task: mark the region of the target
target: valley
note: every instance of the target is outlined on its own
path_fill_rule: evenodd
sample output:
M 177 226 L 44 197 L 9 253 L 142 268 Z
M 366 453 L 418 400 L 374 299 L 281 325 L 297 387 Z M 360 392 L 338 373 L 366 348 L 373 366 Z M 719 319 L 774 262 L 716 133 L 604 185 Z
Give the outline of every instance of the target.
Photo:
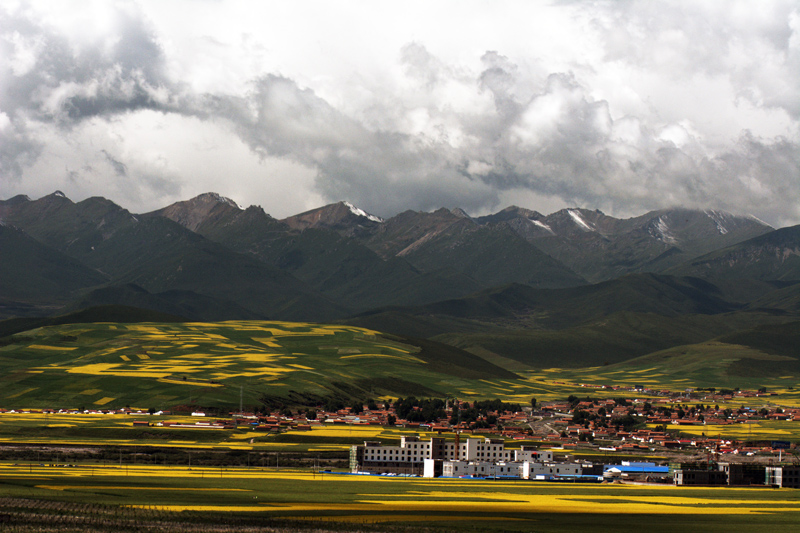
M 561 466 L 579 462 L 607 469 L 631 460 L 691 471 L 735 460 L 763 469 L 774 460 L 789 469 L 800 440 L 800 240 L 796 228 L 773 229 L 754 219 L 710 210 L 665 209 L 622 221 L 598 212 L 572 208 L 545 215 L 515 207 L 474 219 L 460 209 L 402 213 L 384 221 L 344 201 L 281 220 L 210 193 L 150 213 L 132 214 L 103 197 L 76 203 L 57 193 L 35 200 L 17 196 L 0 205 L 0 445 L 4 505 L 28 524 L 36 524 L 43 504 L 75 523 L 114 528 L 142 518 L 138 506 L 146 506 L 156 521 L 189 530 L 221 511 L 201 493 L 215 490 L 232 514 L 219 522 L 306 528 L 331 521 L 337 527 L 403 530 L 420 521 L 446 530 L 467 501 L 493 504 L 471 518 L 485 530 L 546 523 L 563 530 L 565 513 L 573 513 L 576 527 L 625 511 L 630 526 L 663 510 L 651 498 L 667 487 L 663 478 L 639 489 L 630 484 L 565 489 L 552 483 L 481 480 L 425 480 L 343 475 L 353 468 L 353 450 L 368 441 L 391 447 L 409 440 L 505 439 L 514 454 L 528 446 L 551 453 Z M 736 492 L 715 508 L 718 493 L 677 486 L 667 497 L 695 502 L 685 512 L 686 524 L 706 520 L 710 530 L 734 524 L 720 518 L 732 499 L 778 526 L 794 522 L 794 502 L 766 504 L 761 492 Z M 377 507 L 368 503 L 380 480 L 394 484 Z M 317 494 L 285 499 L 274 487 Z M 472 493 L 503 492 L 503 506 Z M 74 504 L 103 501 L 88 514 Z M 410 505 L 412 496 L 431 499 L 425 506 Z M 183 482 L 168 476 L 184 468 Z M 253 488 L 268 481 L 270 490 Z

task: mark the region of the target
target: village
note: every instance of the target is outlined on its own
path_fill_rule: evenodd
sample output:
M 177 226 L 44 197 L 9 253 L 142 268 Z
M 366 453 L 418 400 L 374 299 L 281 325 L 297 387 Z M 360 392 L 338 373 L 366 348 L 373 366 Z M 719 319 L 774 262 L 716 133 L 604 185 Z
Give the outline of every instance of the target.
M 494 400 L 473 402 L 454 400 L 400 398 L 396 400 L 355 402 L 351 405 L 333 402 L 306 409 L 283 408 L 271 411 L 230 411 L 223 416 L 219 413 L 200 410 L 161 411 L 126 408 L 114 409 L 0 409 L 0 413 L 89 414 L 123 414 L 135 417 L 132 425 L 208 429 L 227 429 L 244 426 L 258 432 L 309 431 L 322 425 L 389 426 L 439 433 L 457 433 L 463 435 L 492 435 L 515 440 L 531 439 L 565 448 L 596 447 L 605 451 L 650 451 L 654 449 L 696 449 L 721 454 L 777 453 L 790 447 L 790 442 L 774 441 L 760 445 L 707 434 L 691 437 L 681 436 L 681 429 L 688 426 L 748 424 L 764 420 L 800 421 L 800 408 L 783 408 L 772 403 L 768 408 L 734 407 L 739 399 L 769 397 L 772 401 L 777 394 L 763 391 L 723 391 L 719 393 L 652 391 L 636 388 L 632 391 L 648 394 L 661 393 L 662 398 L 633 398 L 622 396 L 612 399 L 579 398 L 573 394 L 564 400 L 539 403 L 534 399 L 526 406 Z M 198 420 L 193 423 L 170 421 L 168 416 L 189 413 Z
M 200 410 L 161 411 L 126 408 L 85 410 L 75 409 L 10 410 L 0 409 L 0 413 L 129 415 L 133 427 L 155 427 L 204 430 L 244 429 L 260 433 L 310 432 L 323 426 L 388 426 L 409 430 L 398 446 L 383 446 L 375 440 L 350 447 L 350 472 L 364 474 L 586 481 L 620 480 L 665 483 L 715 485 L 757 484 L 800 488 L 800 466 L 781 464 L 783 457 L 792 458 L 797 444 L 787 441 L 742 441 L 709 434 L 681 435 L 686 426 L 749 424 L 763 420 L 800 421 L 800 409 L 774 406 L 758 408 L 734 407 L 738 400 L 776 396 L 765 391 L 686 391 L 682 393 L 643 390 L 635 387 L 626 391 L 642 393 L 643 398 L 627 397 L 622 389 L 618 398 L 595 399 L 570 396 L 564 400 L 539 403 L 533 398 L 525 407 L 496 400 L 474 401 L 404 398 L 347 405 L 332 400 L 313 408 L 295 410 L 285 407 L 269 412 L 232 411 L 225 416 Z M 585 460 L 585 453 L 600 453 L 616 461 L 599 463 Z M 659 464 L 636 457 L 655 453 L 672 458 Z M 505 448 L 505 440 L 520 441 L 517 449 Z M 435 436 L 423 441 L 416 433 L 424 433 Z M 570 457 L 570 453 L 584 455 L 584 459 Z M 554 452 L 564 459 L 556 462 Z

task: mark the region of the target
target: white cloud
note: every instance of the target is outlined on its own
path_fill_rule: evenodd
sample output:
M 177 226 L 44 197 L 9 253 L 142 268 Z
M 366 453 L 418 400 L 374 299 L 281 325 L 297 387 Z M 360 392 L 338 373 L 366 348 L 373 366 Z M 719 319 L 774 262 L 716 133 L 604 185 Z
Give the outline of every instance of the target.
M 102 194 L 134 210 L 150 209 L 212 189 L 245 205 L 256 202 L 279 217 L 343 198 L 384 217 L 402 210 L 460 206 L 475 214 L 525 200 L 538 210 L 573 204 L 628 215 L 672 204 L 750 212 L 773 223 L 800 223 L 797 151 L 800 143 L 800 14 L 792 0 L 715 2 L 433 2 L 344 2 L 132 1 L 120 2 L 34 2 L 0 6 L 0 166 L 3 194 L 40 194 L 59 187 L 74 196 Z

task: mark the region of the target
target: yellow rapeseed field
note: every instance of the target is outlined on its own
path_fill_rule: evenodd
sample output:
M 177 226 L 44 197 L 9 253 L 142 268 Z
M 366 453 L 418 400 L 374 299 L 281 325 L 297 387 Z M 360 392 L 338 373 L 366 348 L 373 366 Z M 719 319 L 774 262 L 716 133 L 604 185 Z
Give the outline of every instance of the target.
M 12 395 L 6 396 L 7 399 L 10 399 L 18 397 L 29 393 L 34 391 L 38 389 L 38 387 L 31 387 L 33 388 L 28 388 Z
M 28 346 L 29 349 L 45 350 L 50 351 L 70 351 L 78 349 L 75 347 L 50 346 L 43 345 L 33 344 Z
M 164 383 L 174 384 L 195 386 L 208 387 L 222 387 L 223 385 L 219 383 L 202 382 L 186 381 L 174 379 L 161 378 L 157 381 Z
M 356 354 L 346 355 L 340 356 L 340 359 L 368 358 L 389 359 L 388 358 L 406 361 L 411 361 L 416 362 L 422 364 L 427 364 L 426 362 L 418 358 L 411 355 L 399 355 L 385 354 L 366 353 L 362 354 Z
M 115 400 L 115 398 L 113 397 L 104 397 L 92 403 L 95 405 L 101 406 L 111 402 Z
M 150 491 L 163 493 L 158 502 L 131 506 L 171 511 L 255 512 L 278 513 L 283 517 L 360 522 L 367 521 L 395 521 L 446 520 L 450 517 L 475 517 L 474 513 L 486 512 L 487 519 L 495 520 L 510 516 L 534 518 L 538 514 L 561 513 L 599 515 L 741 515 L 775 513 L 796 515 L 800 510 L 795 491 L 787 489 L 769 490 L 770 498 L 764 498 L 764 488 L 717 488 L 625 485 L 559 486 L 530 482 L 469 481 L 456 479 L 382 478 L 363 476 L 340 476 L 295 470 L 278 471 L 261 468 L 213 468 L 154 465 L 88 466 L 67 469 L 54 467 L 1 463 L 0 476 L 20 482 L 30 479 L 37 490 L 58 493 L 69 491 L 72 495 L 109 491 L 139 493 Z M 224 504 L 181 504 L 181 493 L 205 493 L 241 494 L 240 499 Z M 328 501 L 310 501 L 303 489 L 305 482 L 319 496 L 327 489 L 340 492 Z M 271 492 L 272 481 L 293 482 L 294 492 Z M 186 478 L 193 478 L 187 487 Z

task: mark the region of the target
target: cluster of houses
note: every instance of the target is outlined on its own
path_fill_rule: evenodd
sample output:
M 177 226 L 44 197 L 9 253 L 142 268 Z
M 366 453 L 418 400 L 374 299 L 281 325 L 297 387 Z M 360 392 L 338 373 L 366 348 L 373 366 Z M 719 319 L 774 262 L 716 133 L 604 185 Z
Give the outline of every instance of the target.
M 577 400 L 545 403 L 536 411 L 490 413 L 504 429 L 478 429 L 441 420 L 427 424 L 398 419 L 391 404 L 355 414 L 350 407 L 330 412 L 316 411 L 313 417 L 301 412 L 290 416 L 286 411 L 267 414 L 236 412 L 225 418 L 212 417 L 201 411 L 191 412 L 196 421 L 163 419 L 173 413 L 165 411 L 126 409 L 70 410 L 8 410 L 0 408 L 0 413 L 121 414 L 137 416 L 132 425 L 203 429 L 228 429 L 245 426 L 255 431 L 309 431 L 321 425 L 387 425 L 390 421 L 407 428 L 439 433 L 426 441 L 417 436 L 403 437 L 399 446 L 382 446 L 379 442 L 369 441 L 350 449 L 350 467 L 353 472 L 398 475 L 588 481 L 627 479 L 664 482 L 669 480 L 680 485 L 762 485 L 800 488 L 800 465 L 717 462 L 722 454 L 754 455 L 758 453 L 777 454 L 789 446 L 790 442 L 773 442 L 768 445 L 748 447 L 739 442 L 710 435 L 679 439 L 665 429 L 683 425 L 748 423 L 758 419 L 800 420 L 800 409 L 785 408 L 755 409 L 743 407 L 732 409 L 698 403 L 698 398 L 673 398 L 666 399 L 632 400 Z M 622 461 L 618 464 L 594 464 L 585 461 L 555 462 L 552 450 L 523 445 L 516 449 L 506 449 L 504 438 L 484 438 L 479 433 L 486 432 L 513 439 L 530 438 L 536 427 L 546 431 L 535 436 L 538 441 L 568 450 L 589 445 L 610 454 L 661 449 L 693 449 L 714 455 L 715 461 L 708 460 L 701 464 L 673 464 L 661 466 L 645 462 Z M 626 429 L 613 422 L 627 414 L 662 427 L 655 429 Z M 455 433 L 455 440 L 445 439 L 443 433 Z M 740 391 L 735 394 L 745 396 L 759 393 Z M 604 441 L 601 447 L 588 441 Z
M 589 415 L 597 415 L 600 420 L 609 420 L 629 414 L 642 417 L 650 424 L 679 425 L 720 425 L 742 423 L 758 420 L 779 420 L 800 421 L 800 408 L 782 408 L 778 406 L 755 408 L 742 406 L 734 408 L 736 398 L 744 398 L 759 394 L 745 391 L 741 395 L 720 397 L 716 395 L 706 398 L 694 399 L 683 396 L 669 398 L 621 400 L 617 399 L 587 400 L 572 403 L 564 401 L 547 403 L 543 407 L 543 412 L 570 413 L 582 411 Z M 720 399 L 729 402 L 735 402 L 719 404 Z
M 536 410 L 490 412 L 487 417 L 496 420 L 496 425 L 491 427 L 475 427 L 465 423 L 451 424 L 451 411 L 447 410 L 444 418 L 427 423 L 413 422 L 398 417 L 393 407 L 387 404 L 375 409 L 354 413 L 350 407 L 331 412 L 317 411 L 315 419 L 309 420 L 303 412 L 291 416 L 278 412 L 262 415 L 251 413 L 232 413 L 233 418 L 247 419 L 256 426 L 256 430 L 309 429 L 321 424 L 362 425 L 389 425 L 435 432 L 479 435 L 488 434 L 519 440 L 532 437 L 568 447 L 577 446 L 582 442 L 602 441 L 619 443 L 616 450 L 696 448 L 712 450 L 717 453 L 771 452 L 763 447 L 744 448 L 740 443 L 709 434 L 680 439 L 673 434 L 683 426 L 745 424 L 760 420 L 779 420 L 800 421 L 800 409 L 775 407 L 757 409 L 742 407 L 732 409 L 728 405 L 703 405 L 696 399 L 673 397 L 668 399 L 627 400 L 622 405 L 618 399 L 588 400 L 570 403 L 565 401 L 544 403 Z M 637 422 L 647 422 L 651 429 L 630 430 L 617 421 L 629 415 L 635 417 Z M 741 391 L 732 396 L 758 395 L 756 391 Z M 545 420 L 547 424 L 530 424 L 539 420 Z M 663 426 L 659 429 L 652 429 L 653 424 Z M 462 409 L 470 405 L 465 402 L 461 402 Z
M 506 449 L 504 439 L 467 437 L 462 440 L 458 434 L 453 442 L 439 436 L 424 440 L 417 436 L 404 436 L 398 446 L 383 446 L 379 441 L 365 441 L 363 445 L 352 446 L 350 450 L 350 471 L 355 474 L 374 474 L 404 476 L 495 479 L 517 479 L 547 481 L 594 482 L 624 480 L 666 483 L 670 481 L 677 485 L 726 485 L 730 486 L 761 485 L 790 488 L 800 488 L 800 465 L 774 465 L 766 466 L 762 464 L 722 462 L 717 463 L 656 465 L 655 463 L 622 461 L 618 464 L 599 464 L 586 461 L 555 461 L 552 449 L 541 449 L 523 444 L 519 449 Z
M 757 409 L 745 407 L 731 408 L 731 403 L 715 404 L 703 402 L 726 401 L 767 394 L 759 391 L 736 391 L 729 394 L 711 394 L 700 397 L 695 393 L 672 394 L 670 398 L 580 400 L 547 402 L 539 406 L 538 410 L 527 409 L 517 412 L 491 412 L 486 415 L 496 423 L 491 427 L 477 427 L 464 423 L 452 424 L 452 405 L 445 412 L 444 418 L 427 423 L 413 422 L 400 418 L 391 404 L 378 404 L 377 408 L 364 409 L 357 413 L 350 407 L 328 412 L 322 410 L 290 413 L 285 410 L 271 413 L 233 412 L 226 418 L 212 417 L 201 411 L 191 412 L 199 421 L 191 424 L 165 420 L 158 422 L 142 420 L 147 415 L 170 416 L 168 411 L 125 409 L 64 410 L 45 409 L 38 412 L 82 414 L 125 414 L 139 417 L 135 424 L 207 429 L 226 429 L 243 425 L 251 426 L 256 431 L 270 432 L 290 430 L 298 431 L 309 430 L 321 425 L 394 425 L 414 430 L 472 435 L 491 434 L 510 439 L 534 438 L 567 448 L 602 442 L 605 451 L 630 451 L 662 449 L 683 449 L 708 450 L 717 453 L 749 454 L 777 452 L 769 446 L 745 446 L 741 443 L 700 431 L 703 435 L 688 437 L 675 436 L 682 426 L 745 424 L 764 419 L 800 421 L 800 409 L 774 407 Z M 625 418 L 635 417 L 635 422 L 647 421 L 649 428 L 636 430 L 619 422 Z M 455 404 L 463 410 L 471 405 L 466 401 Z

